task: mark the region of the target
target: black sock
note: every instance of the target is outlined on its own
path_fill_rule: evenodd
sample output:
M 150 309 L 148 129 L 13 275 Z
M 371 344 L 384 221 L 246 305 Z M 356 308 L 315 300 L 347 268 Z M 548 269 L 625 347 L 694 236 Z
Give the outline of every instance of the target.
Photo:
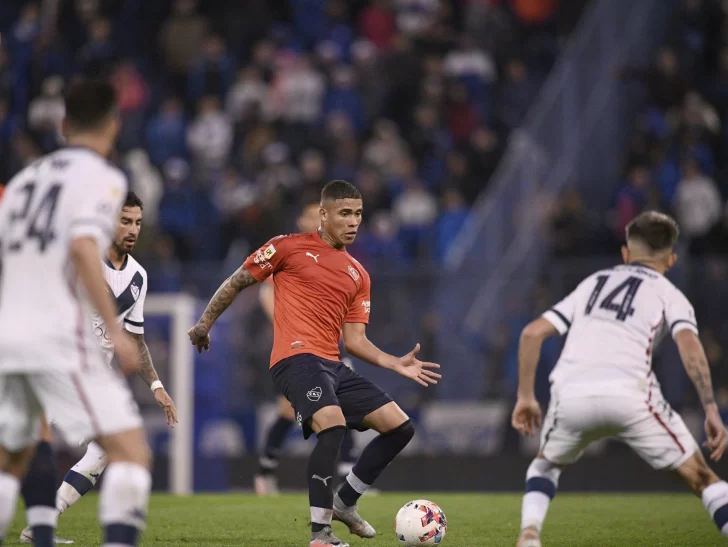
M 283 445 L 287 436 L 295 422 L 284 417 L 279 416 L 275 423 L 269 429 L 263 454 L 259 460 L 261 474 L 270 474 L 274 472 L 278 465 L 278 459 Z
M 356 462 L 355 445 L 352 433 L 351 431 L 348 431 L 343 440 L 341 444 L 339 458 L 339 462 L 347 464 L 352 464 L 352 465 Z
M 57 488 L 55 462 L 52 446 L 47 442 L 40 442 L 37 447 L 35 455 L 32 461 L 28 472 L 22 484 L 21 492 L 25 503 L 28 523 L 32 530 L 36 547 L 54 547 L 54 541 L 55 523 L 57 516 L 55 502 Z
M 309 490 L 309 499 L 311 510 L 312 531 L 317 532 L 330 524 L 331 520 L 333 504 L 333 476 L 340 445 L 347 430 L 345 426 L 334 426 L 318 433 L 318 441 L 310 456 L 307 469 Z
M 366 446 L 351 472 L 357 480 L 354 485 L 347 479 L 337 493 L 342 502 L 348 507 L 354 506 L 364 491 L 371 486 L 385 468 L 407 445 L 413 437 L 415 431 L 412 422 L 408 420 L 395 429 L 379 435 Z

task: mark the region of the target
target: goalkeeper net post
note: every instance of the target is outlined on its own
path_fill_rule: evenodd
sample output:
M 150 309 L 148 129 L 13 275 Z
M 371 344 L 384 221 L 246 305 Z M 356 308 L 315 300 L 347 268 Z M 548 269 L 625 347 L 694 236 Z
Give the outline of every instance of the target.
M 193 493 L 194 485 L 194 351 L 186 332 L 195 324 L 196 300 L 187 294 L 148 294 L 144 311 L 145 315 L 162 315 L 170 317 L 169 364 L 171 375 L 171 395 L 175 401 L 179 422 L 171 432 L 171 442 L 168 456 L 169 466 L 169 484 L 171 492 L 177 495 L 189 495 Z

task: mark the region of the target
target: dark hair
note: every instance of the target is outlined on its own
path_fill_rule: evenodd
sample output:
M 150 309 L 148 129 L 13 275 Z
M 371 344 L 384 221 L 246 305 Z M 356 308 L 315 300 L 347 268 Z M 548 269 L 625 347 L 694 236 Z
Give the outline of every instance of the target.
M 126 197 L 123 207 L 139 207 L 143 212 L 143 203 L 141 199 L 132 191 L 128 191 Z
M 648 211 L 642 213 L 633 219 L 626 227 L 626 235 L 627 241 L 638 241 L 644 244 L 653 252 L 658 252 L 672 249 L 676 243 L 679 235 L 679 228 L 677 223 L 673 218 L 666 214 L 655 211 Z
M 321 195 L 321 201 L 333 201 L 341 199 L 362 199 L 362 195 L 356 187 L 347 181 L 341 180 L 335 180 L 326 184 L 322 190 Z
M 65 95 L 66 118 L 71 126 L 80 131 L 93 130 L 98 128 L 116 109 L 117 101 L 116 93 L 111 84 L 105 81 L 92 79 L 80 79 L 71 83 Z

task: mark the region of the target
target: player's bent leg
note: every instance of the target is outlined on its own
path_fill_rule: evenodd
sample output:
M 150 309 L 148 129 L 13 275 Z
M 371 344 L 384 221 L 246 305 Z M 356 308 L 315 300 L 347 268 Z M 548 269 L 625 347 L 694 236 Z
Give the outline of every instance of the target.
M 521 533 L 517 545 L 519 547 L 541 547 L 540 533 L 551 502 L 557 491 L 559 477 L 564 466 L 555 465 L 544 458 L 540 451 L 528 468 L 526 476 L 526 486 L 522 504 Z
M 109 463 L 106 469 L 99 502 L 99 518 L 104 530 L 104 545 L 118 547 L 136 545 L 140 531 L 144 531 L 151 486 L 151 455 L 142 429 L 135 429 L 97 438 L 99 444 L 106 453 Z
M 100 445 L 95 442 L 91 442 L 86 446 L 86 451 L 82 459 L 69 470 L 65 476 L 56 496 L 56 507 L 61 514 L 67 509 L 74 504 L 94 487 L 107 465 L 107 455 Z
M 675 471 L 687 485 L 694 494 L 702 499 L 704 506 L 723 535 L 728 536 L 728 483 L 720 479 L 708 465 L 700 451 L 696 450 L 691 457 L 681 464 Z
M 261 496 L 268 495 L 275 495 L 279 493 L 276 474 L 282 449 L 287 437 L 295 424 L 295 414 L 292 406 L 285 397 L 279 395 L 279 416 L 269 429 L 266 438 L 265 447 L 259 458 L 259 470 L 254 479 L 254 486 L 256 494 Z
M 376 535 L 375 529 L 360 517 L 357 510 L 358 498 L 366 492 L 395 457 L 404 449 L 414 436 L 414 427 L 409 418 L 396 403 L 390 402 L 365 416 L 362 424 L 377 431 L 381 434 L 370 442 L 365 448 L 336 495 L 334 501 L 334 514 L 336 519 L 345 523 L 349 528 L 350 532 L 361 537 L 370 538 Z

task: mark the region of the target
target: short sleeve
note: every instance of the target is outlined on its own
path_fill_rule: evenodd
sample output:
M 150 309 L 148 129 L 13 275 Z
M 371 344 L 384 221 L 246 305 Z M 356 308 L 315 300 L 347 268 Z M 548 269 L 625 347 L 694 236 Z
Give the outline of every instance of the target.
M 147 287 L 146 276 L 143 276 L 143 282 L 139 292 L 139 296 L 132 307 L 129 313 L 124 319 L 124 329 L 135 334 L 144 334 L 144 307 L 147 291 Z
M 244 268 L 259 282 L 263 282 L 282 267 L 288 250 L 289 242 L 286 236 L 279 236 L 272 239 L 249 256 L 243 264 Z
M 571 293 L 558 303 L 542 314 L 542 317 L 551 323 L 561 335 L 565 334 L 570 328 L 575 316 L 577 299 L 578 288 Z
M 105 173 L 101 180 L 93 180 L 82 187 L 83 194 L 79 199 L 69 226 L 70 239 L 85 237 L 94 237 L 101 247 L 106 247 L 113 237 L 119 213 L 126 196 L 127 188 L 126 180 L 121 173 Z
M 677 289 L 673 289 L 666 304 L 665 311 L 665 319 L 668 327 L 673 338 L 679 331 L 687 329 L 699 335 L 698 327 L 693 307 L 681 291 Z
M 350 306 L 344 321 L 347 323 L 362 323 L 369 324 L 371 282 L 368 274 L 361 275 L 361 284 L 357 293 Z

